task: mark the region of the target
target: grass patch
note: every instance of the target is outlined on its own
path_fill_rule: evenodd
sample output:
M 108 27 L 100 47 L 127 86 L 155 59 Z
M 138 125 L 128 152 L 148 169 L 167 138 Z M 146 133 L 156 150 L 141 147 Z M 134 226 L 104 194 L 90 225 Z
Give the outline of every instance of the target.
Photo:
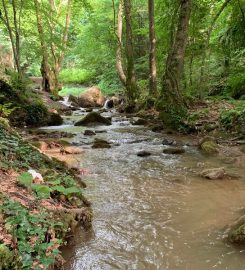
M 94 75 L 94 71 L 87 70 L 75 68 L 71 68 L 73 69 L 63 69 L 60 74 L 60 77 L 59 77 L 62 83 L 69 84 L 82 84 L 89 81 L 93 79 Z
M 78 96 L 85 92 L 88 89 L 84 87 L 73 87 L 65 86 L 67 87 L 63 87 L 61 91 L 59 93 L 60 96 L 70 96 L 68 95 Z

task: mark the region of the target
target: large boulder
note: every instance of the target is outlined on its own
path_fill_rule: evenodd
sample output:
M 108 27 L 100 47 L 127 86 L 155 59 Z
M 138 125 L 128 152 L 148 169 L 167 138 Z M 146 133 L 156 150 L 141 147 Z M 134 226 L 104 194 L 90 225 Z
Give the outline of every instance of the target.
M 84 108 L 99 107 L 103 107 L 106 100 L 101 91 L 98 87 L 94 86 L 90 88 L 78 97 L 77 102 L 79 106 Z
M 84 118 L 79 121 L 75 123 L 75 126 L 83 126 L 100 125 L 111 125 L 111 120 L 108 119 L 100 115 L 99 113 L 95 112 L 89 112 Z
M 48 122 L 47 124 L 50 126 L 59 126 L 63 124 L 63 118 L 57 113 L 49 113 L 49 117 Z

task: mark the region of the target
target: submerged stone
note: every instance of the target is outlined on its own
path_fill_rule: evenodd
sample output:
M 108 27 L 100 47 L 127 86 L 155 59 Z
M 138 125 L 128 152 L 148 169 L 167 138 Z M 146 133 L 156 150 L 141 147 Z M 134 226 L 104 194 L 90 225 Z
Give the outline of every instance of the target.
M 85 136 L 93 136 L 97 134 L 93 131 L 91 130 L 85 130 L 84 133 Z
M 95 139 L 94 144 L 93 143 L 92 148 L 96 149 L 101 148 L 111 148 L 111 147 L 110 143 L 104 140 L 100 139 Z
M 140 157 L 147 157 L 151 155 L 151 153 L 147 151 L 141 151 L 137 153 L 137 156 Z
M 163 150 L 163 153 L 166 154 L 181 154 L 185 153 L 185 149 L 177 147 L 175 148 L 168 148 Z

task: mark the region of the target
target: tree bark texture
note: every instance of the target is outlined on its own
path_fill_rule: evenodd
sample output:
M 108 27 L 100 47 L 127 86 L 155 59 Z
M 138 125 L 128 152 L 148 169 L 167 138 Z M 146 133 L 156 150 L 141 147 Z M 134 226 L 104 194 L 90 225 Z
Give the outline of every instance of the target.
M 178 26 L 174 38 L 173 45 L 168 54 L 165 73 L 163 79 L 163 83 L 162 88 L 163 94 L 166 104 L 171 105 L 178 105 L 182 106 L 186 103 L 184 103 L 183 95 L 181 89 L 181 82 L 183 74 L 185 53 L 188 39 L 188 34 L 189 22 L 191 11 L 192 0 L 180 0 L 179 16 L 178 21 Z
M 137 87 L 135 74 L 134 59 L 133 41 L 132 28 L 131 7 L 131 0 L 124 0 L 125 19 L 126 29 L 126 52 L 127 66 L 126 83 L 126 87 L 128 103 L 129 106 L 134 106 L 137 93 Z
M 155 24 L 155 20 L 154 15 L 155 13 L 154 0 L 148 0 L 149 23 L 149 39 L 150 43 L 149 54 L 149 66 L 150 70 L 149 83 L 149 92 L 151 95 L 155 95 L 157 91 L 157 75 L 156 56 L 156 43 Z

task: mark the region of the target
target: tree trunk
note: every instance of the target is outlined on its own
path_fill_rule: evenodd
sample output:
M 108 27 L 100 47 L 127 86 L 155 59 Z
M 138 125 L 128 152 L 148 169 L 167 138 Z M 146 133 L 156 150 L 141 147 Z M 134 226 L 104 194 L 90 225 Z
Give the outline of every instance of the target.
M 179 14 L 178 25 L 176 33 L 174 38 L 173 45 L 168 54 L 165 73 L 163 79 L 163 83 L 162 87 L 163 95 L 165 103 L 169 105 L 180 106 L 184 106 L 185 104 L 183 96 L 181 89 L 181 80 L 183 75 L 184 61 L 186 46 L 187 46 L 188 36 L 189 21 L 190 17 L 192 0 L 180 0 L 180 9 Z
M 122 0 L 119 0 L 119 4 L 117 20 L 117 30 L 116 27 L 116 13 L 115 4 L 114 0 L 112 0 L 113 7 L 114 13 L 114 30 L 117 40 L 116 60 L 116 67 L 119 78 L 124 87 L 125 85 L 126 87 L 126 77 L 123 66 L 123 62 L 122 49 L 123 45 L 122 44 L 123 24 L 123 9 Z
M 149 79 L 149 92 L 151 95 L 155 95 L 157 91 L 157 76 L 156 57 L 156 43 L 155 26 L 154 15 L 155 11 L 154 4 L 154 0 L 148 0 L 149 24 L 149 39 L 150 43 L 149 58 L 150 76 Z
M 53 88 L 52 78 L 51 74 L 51 70 L 48 61 L 48 50 L 44 35 L 42 18 L 41 13 L 39 0 L 35 0 L 34 3 L 35 3 L 36 15 L 37 23 L 37 27 L 39 35 L 40 43 L 41 43 L 42 57 L 43 57 L 41 67 L 42 80 L 42 84 L 43 90 L 48 91 L 46 92 L 51 92 L 55 91 Z
M 14 25 L 15 35 L 11 25 L 7 7 L 5 1 L 6 0 L 2 0 L 3 9 L 4 13 L 4 17 L 1 16 L 1 18 L 7 29 L 10 39 L 13 53 L 15 65 L 15 67 L 19 75 L 21 75 L 20 56 L 20 41 L 19 30 L 17 22 L 17 12 L 16 8 L 15 1 L 13 0 L 12 5 L 13 12 L 14 18 Z
M 137 87 L 135 74 L 134 59 L 133 41 L 132 30 L 131 8 L 131 0 L 124 0 L 125 17 L 126 29 L 126 53 L 127 65 L 126 84 L 127 98 L 128 104 L 131 108 L 135 106 L 135 101 L 137 93 Z
M 121 0 L 119 1 L 118 18 L 117 33 L 116 33 L 118 41 L 117 51 L 116 52 L 116 66 L 118 75 L 123 85 L 126 86 L 126 76 L 124 72 L 123 66 L 122 49 L 122 42 L 123 24 L 123 6 Z

